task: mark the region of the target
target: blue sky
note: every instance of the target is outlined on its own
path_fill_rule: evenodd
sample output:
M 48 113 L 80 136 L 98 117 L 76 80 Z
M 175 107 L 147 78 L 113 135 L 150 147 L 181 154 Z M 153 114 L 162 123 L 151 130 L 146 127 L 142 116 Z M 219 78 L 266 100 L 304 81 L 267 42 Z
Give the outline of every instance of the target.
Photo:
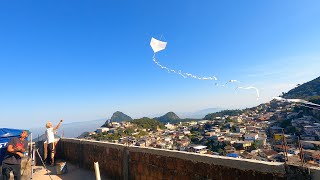
M 62 118 L 67 122 L 84 121 L 111 117 L 112 113 L 119 110 L 135 118 L 163 114 L 169 111 L 180 112 L 191 112 L 207 108 L 219 107 L 226 108 L 241 108 L 254 106 L 265 102 L 300 83 L 309 81 L 319 76 L 320 58 L 320 20 L 319 1 L 218 1 L 125 1 L 121 0 L 103 1 L 12 1 L 6 0 L 0 2 L 0 115 L 0 127 L 23 128 L 42 126 L 49 120 L 55 122 Z M 235 90 L 236 84 L 230 84 L 225 87 L 214 86 L 215 81 L 203 81 L 183 78 L 159 68 L 152 60 L 153 52 L 149 45 L 151 36 L 168 42 L 167 48 L 157 54 L 157 61 L 168 67 L 201 76 L 217 76 L 220 84 L 232 79 L 240 80 L 240 86 L 254 86 L 259 88 L 261 97 L 258 101 L 253 90 Z

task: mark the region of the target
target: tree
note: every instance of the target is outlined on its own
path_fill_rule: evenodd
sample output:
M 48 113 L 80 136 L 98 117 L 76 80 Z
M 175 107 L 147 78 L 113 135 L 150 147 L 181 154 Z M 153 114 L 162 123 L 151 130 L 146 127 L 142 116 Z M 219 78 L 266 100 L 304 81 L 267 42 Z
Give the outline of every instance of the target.
M 106 139 L 111 140 L 116 140 L 120 139 L 121 136 L 117 133 L 111 133 L 107 135 L 106 134 Z
M 124 132 L 125 134 L 131 136 L 132 134 L 133 132 L 134 134 L 134 129 L 132 128 L 126 128 Z
M 207 122 L 204 126 L 204 129 L 208 130 L 211 129 L 212 125 L 213 124 L 208 124 Z
M 141 136 L 145 136 L 149 134 L 148 133 L 144 131 L 140 131 L 139 134 L 140 138 Z
M 192 137 L 190 138 L 192 143 L 195 144 L 200 144 L 200 142 L 199 138 L 194 136 L 195 137 Z
M 251 150 L 255 150 L 258 149 L 258 146 L 256 142 L 253 142 L 251 145 Z
M 293 134 L 297 132 L 297 130 L 294 126 L 290 126 L 286 128 L 285 127 L 285 131 L 290 134 Z
M 216 151 L 221 155 L 226 155 L 224 150 L 221 148 L 220 148 Z
M 221 117 L 226 115 L 231 116 L 237 116 L 243 113 L 243 110 L 224 110 L 219 112 L 207 114 L 203 119 L 210 120 L 212 120 L 216 118 L 217 117 Z
M 293 120 L 289 119 L 286 119 L 288 120 L 284 120 L 280 123 L 280 127 L 285 128 L 291 125 L 291 121 Z
M 149 119 L 151 118 L 143 117 L 145 118 L 137 119 L 133 120 L 132 123 L 137 125 L 139 128 L 152 129 L 154 131 L 156 131 L 158 126 L 161 129 L 165 129 L 165 128 L 164 124 L 154 119 Z
M 234 133 L 236 132 L 236 127 L 234 126 L 232 126 L 230 130 L 233 134 Z
M 227 124 L 229 122 L 232 122 L 232 119 L 229 117 L 227 117 L 226 120 Z
M 117 130 L 119 135 L 122 135 L 120 136 L 124 135 L 124 131 L 122 129 L 118 128 Z
M 214 152 L 218 152 L 219 154 L 223 154 L 221 153 L 224 152 L 224 147 L 227 145 L 223 142 L 221 142 L 215 141 L 211 139 L 209 140 L 205 143 L 203 144 L 209 148 L 207 149 L 209 149 Z

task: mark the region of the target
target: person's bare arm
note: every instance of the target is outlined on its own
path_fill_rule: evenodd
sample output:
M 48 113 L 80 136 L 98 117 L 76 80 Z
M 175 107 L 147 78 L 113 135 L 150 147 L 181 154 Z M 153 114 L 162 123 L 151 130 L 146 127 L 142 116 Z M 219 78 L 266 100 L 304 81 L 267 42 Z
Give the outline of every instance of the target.
M 60 126 L 63 121 L 64 120 L 60 120 L 60 121 L 57 126 L 53 128 L 53 130 L 57 130 Z
M 16 147 L 15 150 L 23 153 L 25 152 L 25 148 L 23 147 Z
M 16 151 L 14 147 L 12 146 L 14 145 L 8 145 L 7 151 L 11 153 L 15 153 Z
M 23 149 L 23 153 L 25 151 L 24 148 L 14 148 L 13 145 L 8 145 L 7 151 L 13 154 L 16 154 L 20 156 L 21 157 L 23 157 L 24 156 L 22 152 L 21 152 Z
M 24 157 L 24 154 L 20 152 L 16 152 L 15 154 L 19 155 L 21 158 Z

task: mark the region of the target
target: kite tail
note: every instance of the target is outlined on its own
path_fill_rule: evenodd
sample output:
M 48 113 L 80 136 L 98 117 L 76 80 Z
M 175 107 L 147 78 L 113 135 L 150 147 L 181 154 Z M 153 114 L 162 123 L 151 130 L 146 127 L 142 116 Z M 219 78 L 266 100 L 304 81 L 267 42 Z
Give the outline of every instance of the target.
M 214 76 L 210 77 L 199 77 L 195 75 L 189 73 L 185 73 L 180 70 L 179 71 L 168 68 L 162 65 L 156 60 L 155 55 L 156 54 L 155 52 L 152 58 L 156 65 L 157 64 L 160 68 L 165 69 L 169 72 L 171 72 L 181 76 L 184 78 L 188 78 L 189 77 L 194 79 L 203 80 L 218 80 L 218 78 Z
M 258 101 L 260 97 L 259 89 L 255 87 L 251 86 L 247 87 L 243 87 L 239 86 L 235 89 L 237 90 L 238 89 L 246 89 L 244 90 L 254 89 L 256 91 L 257 97 L 256 97 Z

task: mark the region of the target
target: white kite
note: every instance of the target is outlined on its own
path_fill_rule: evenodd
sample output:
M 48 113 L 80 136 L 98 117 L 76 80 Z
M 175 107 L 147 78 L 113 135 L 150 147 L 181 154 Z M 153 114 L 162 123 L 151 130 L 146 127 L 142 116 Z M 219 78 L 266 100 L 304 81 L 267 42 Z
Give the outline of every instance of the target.
M 174 70 L 165 66 L 161 65 L 156 59 L 155 57 L 156 53 L 166 48 L 167 42 L 161 41 L 156 39 L 152 37 L 150 43 L 150 45 L 154 53 L 153 58 L 154 63 L 160 67 L 162 69 L 168 70 L 166 71 L 169 73 L 174 73 L 179 75 L 183 77 L 184 78 L 191 78 L 201 80 L 212 80 L 217 81 L 218 79 L 216 76 L 202 77 L 197 76 L 190 73 L 184 72 L 183 72 L 180 70 Z M 238 85 L 237 89 L 255 89 L 257 94 L 257 100 L 259 97 L 259 90 L 255 87 L 249 86 L 251 87 L 239 87 Z M 220 85 L 217 83 L 214 84 L 217 86 L 225 86 L 229 83 L 239 83 L 239 81 L 237 80 L 229 80 L 229 81 L 224 84 L 225 85 Z
M 167 42 L 164 42 L 156 39 L 152 37 L 150 44 L 150 45 L 152 48 L 155 54 L 156 52 L 157 54 L 157 52 L 165 49 L 167 44 Z
M 165 69 L 169 72 L 174 73 L 180 75 L 184 78 L 192 78 L 200 80 L 218 80 L 217 77 L 213 76 L 209 77 L 201 77 L 194 75 L 190 73 L 186 73 L 181 71 L 182 70 L 174 70 L 169 68 L 162 65 L 156 60 L 155 55 L 158 52 L 165 49 L 167 44 L 167 42 L 161 41 L 156 39 L 152 37 L 151 40 L 150 45 L 153 51 L 154 51 L 153 60 L 161 69 Z

